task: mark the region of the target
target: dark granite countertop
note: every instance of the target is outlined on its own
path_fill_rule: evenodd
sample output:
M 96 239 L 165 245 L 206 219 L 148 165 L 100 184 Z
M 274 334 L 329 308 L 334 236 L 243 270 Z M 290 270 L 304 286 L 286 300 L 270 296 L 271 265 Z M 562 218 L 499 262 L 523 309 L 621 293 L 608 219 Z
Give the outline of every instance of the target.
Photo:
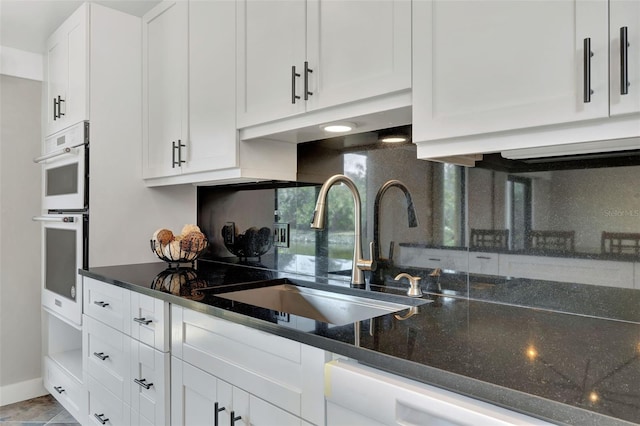
M 382 285 L 370 285 L 368 290 L 349 289 L 345 282 L 282 273 L 254 266 L 211 261 L 198 261 L 197 270 L 183 269 L 177 272 L 166 270 L 166 263 L 157 263 L 90 268 L 80 274 L 122 287 L 349 357 L 379 369 L 434 385 L 559 424 L 590 425 L 640 424 L 640 323 L 591 317 L 441 295 L 427 295 L 433 302 L 418 306 L 419 313 L 401 321 L 390 314 L 361 322 L 359 346 L 354 345 L 356 328 L 353 324 L 339 326 L 288 316 L 284 317 L 270 310 L 232 302 L 216 296 L 216 287 L 285 277 L 298 284 L 314 287 L 331 285 L 338 291 L 355 293 L 372 290 L 381 298 L 396 298 L 399 293 L 396 289 Z M 204 287 L 215 288 L 202 291 Z

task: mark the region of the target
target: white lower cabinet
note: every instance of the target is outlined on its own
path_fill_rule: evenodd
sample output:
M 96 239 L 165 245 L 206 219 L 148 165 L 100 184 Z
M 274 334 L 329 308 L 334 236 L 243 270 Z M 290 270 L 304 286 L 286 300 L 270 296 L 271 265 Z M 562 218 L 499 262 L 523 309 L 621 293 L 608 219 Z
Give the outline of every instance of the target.
M 550 425 L 547 422 L 435 387 L 376 370 L 353 362 L 340 360 L 327 363 L 325 371 L 325 393 L 327 408 L 327 426 L 412 425 L 452 426 L 459 425 Z
M 169 375 L 170 363 L 169 344 L 168 303 L 158 299 L 93 279 L 84 278 L 85 283 L 82 348 L 82 365 L 87 382 L 86 389 L 88 396 L 88 423 L 118 425 L 169 425 L 170 396 Z
M 236 426 L 301 426 L 310 424 L 301 419 L 257 397 L 177 358 L 172 356 L 172 367 L 171 380 L 172 386 L 171 397 L 172 425 L 196 425 L 203 426 L 212 425 L 227 426 L 231 425 Z
M 306 422 L 319 425 L 324 424 L 323 387 L 323 367 L 330 354 L 322 350 L 245 326 L 178 306 L 172 305 L 171 311 L 172 325 L 172 368 L 174 381 L 177 361 L 184 361 L 183 365 L 192 365 L 213 376 L 216 380 L 233 385 L 234 393 L 241 390 L 250 394 L 251 408 L 265 415 L 252 414 L 251 421 L 252 425 L 289 424 L 302 424 Z M 180 387 L 174 383 L 172 399 L 182 398 Z M 173 412 L 173 419 L 186 419 L 178 413 Z M 282 419 L 282 422 L 271 422 L 272 417 Z

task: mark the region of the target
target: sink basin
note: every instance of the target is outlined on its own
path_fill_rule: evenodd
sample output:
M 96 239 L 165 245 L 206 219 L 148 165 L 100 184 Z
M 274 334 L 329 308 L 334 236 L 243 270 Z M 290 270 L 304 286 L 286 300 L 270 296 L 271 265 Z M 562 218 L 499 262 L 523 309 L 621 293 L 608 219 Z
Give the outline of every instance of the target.
M 286 283 L 215 294 L 216 296 L 230 300 L 307 318 L 335 325 L 343 325 L 387 314 L 398 312 L 428 302 L 420 299 L 413 299 L 407 304 L 393 302 L 331 291 L 327 291 Z

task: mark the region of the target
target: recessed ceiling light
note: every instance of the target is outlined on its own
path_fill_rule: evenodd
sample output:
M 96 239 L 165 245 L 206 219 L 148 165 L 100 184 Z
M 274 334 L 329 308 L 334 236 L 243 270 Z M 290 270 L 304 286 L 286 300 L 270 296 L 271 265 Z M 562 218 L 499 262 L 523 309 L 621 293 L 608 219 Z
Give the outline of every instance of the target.
M 406 142 L 407 140 L 408 139 L 404 136 L 396 135 L 390 135 L 392 136 L 387 136 L 380 139 L 381 142 L 388 143 L 397 143 Z
M 349 122 L 338 122 L 334 123 L 325 124 L 320 127 L 327 132 L 335 133 L 348 132 L 356 128 L 356 124 Z

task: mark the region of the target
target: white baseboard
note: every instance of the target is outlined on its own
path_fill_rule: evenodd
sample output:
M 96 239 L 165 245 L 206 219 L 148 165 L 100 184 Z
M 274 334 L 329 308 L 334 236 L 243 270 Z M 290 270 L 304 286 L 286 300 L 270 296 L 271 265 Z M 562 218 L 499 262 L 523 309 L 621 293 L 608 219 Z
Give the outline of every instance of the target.
M 9 385 L 1 386 L 0 389 L 0 406 L 4 406 L 10 404 L 44 395 L 50 393 L 43 387 L 43 378 L 38 378 L 29 380 Z

